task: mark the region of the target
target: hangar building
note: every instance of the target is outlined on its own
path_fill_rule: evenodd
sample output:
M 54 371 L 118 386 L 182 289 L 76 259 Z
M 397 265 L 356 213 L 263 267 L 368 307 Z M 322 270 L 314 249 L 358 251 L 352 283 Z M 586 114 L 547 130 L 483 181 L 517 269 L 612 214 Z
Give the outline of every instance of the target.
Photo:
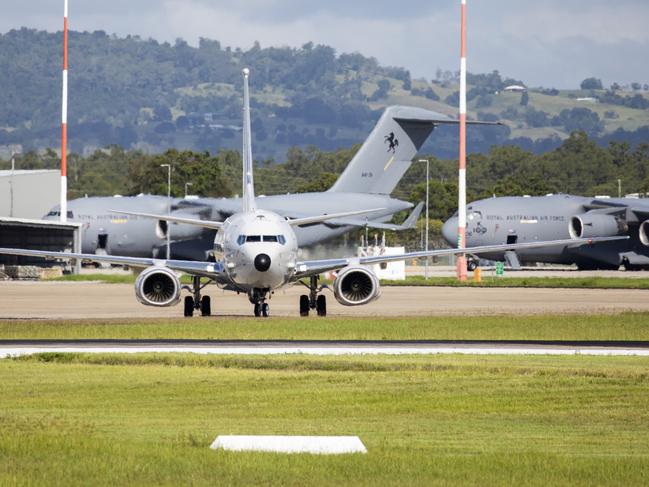
M 56 170 L 0 170 L 0 247 L 81 252 L 81 224 L 41 220 L 51 209 L 59 203 L 60 183 L 60 172 Z M 68 264 L 36 258 L 2 255 L 0 259 L 0 271 L 11 277 L 39 277 L 39 268 L 63 265 L 64 269 L 74 271 L 79 269 L 78 263 L 72 267 Z

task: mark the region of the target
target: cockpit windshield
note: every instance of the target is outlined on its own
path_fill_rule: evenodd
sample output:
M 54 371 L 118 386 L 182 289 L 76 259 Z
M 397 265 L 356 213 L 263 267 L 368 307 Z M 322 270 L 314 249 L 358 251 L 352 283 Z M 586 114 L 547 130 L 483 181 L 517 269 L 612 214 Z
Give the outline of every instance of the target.
M 240 235 L 237 239 L 237 244 L 242 245 L 245 243 L 268 242 L 275 242 L 285 246 L 286 242 L 286 239 L 284 235 Z

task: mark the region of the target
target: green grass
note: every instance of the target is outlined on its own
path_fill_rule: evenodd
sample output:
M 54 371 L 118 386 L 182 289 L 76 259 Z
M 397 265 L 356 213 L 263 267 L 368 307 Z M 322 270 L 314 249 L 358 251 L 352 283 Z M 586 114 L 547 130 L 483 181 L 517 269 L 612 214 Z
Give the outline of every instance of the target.
M 3 393 L 0 397 L 0 485 L 310 485 L 399 486 L 422 485 L 646 485 L 649 465 L 649 360 L 645 358 L 562 357 L 471 357 L 449 356 L 419 357 L 211 357 L 188 355 L 76 355 L 46 354 L 27 358 L 0 360 Z M 314 456 L 213 451 L 207 448 L 218 434 L 358 435 L 369 450 L 367 455 Z
M 67 274 L 56 278 L 46 279 L 47 281 L 64 282 L 98 282 L 116 284 L 134 283 L 136 277 L 132 274 L 116 274 L 97 273 L 93 274 Z
M 471 287 L 515 287 L 538 288 L 578 288 L 601 289 L 649 289 L 649 278 L 597 277 L 496 277 L 483 275 L 481 282 L 475 282 L 470 279 L 464 282 L 459 281 L 454 277 L 430 277 L 426 280 L 423 276 L 410 276 L 403 280 L 398 281 L 382 280 L 380 285 L 391 286 L 434 286 Z
M 367 340 L 452 340 L 467 339 L 540 340 L 649 340 L 649 313 L 633 312 L 614 314 L 547 315 L 457 316 L 391 317 L 384 318 L 376 317 L 359 318 L 355 317 L 301 318 L 273 317 L 267 319 L 220 317 L 214 318 L 123 320 L 69 320 L 65 321 L 35 320 L 0 320 L 0 339 L 109 339 L 145 339 L 167 338 L 188 339 L 272 339 Z

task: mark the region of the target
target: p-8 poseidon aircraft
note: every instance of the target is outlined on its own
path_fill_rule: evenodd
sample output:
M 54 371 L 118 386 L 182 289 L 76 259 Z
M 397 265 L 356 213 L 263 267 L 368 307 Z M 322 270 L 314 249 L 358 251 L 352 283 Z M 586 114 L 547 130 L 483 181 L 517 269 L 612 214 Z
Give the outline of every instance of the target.
M 300 297 L 299 312 L 304 317 L 314 308 L 319 316 L 326 316 L 326 298 L 318 284 L 318 276 L 324 272 L 338 271 L 332 289 L 338 302 L 347 306 L 364 305 L 380 297 L 379 279 L 367 266 L 373 264 L 431 256 L 467 253 L 473 254 L 563 244 L 582 244 L 593 240 L 575 238 L 561 241 L 475 247 L 466 250 L 450 249 L 415 252 L 386 256 L 355 257 L 299 261 L 298 256 L 298 242 L 294 228 L 299 226 L 352 217 L 382 210 L 377 208 L 294 218 L 288 218 L 275 212 L 258 208 L 254 193 L 253 166 L 250 133 L 249 89 L 248 85 L 249 69 L 243 69 L 244 98 L 243 117 L 243 184 L 242 209 L 221 222 L 147 213 L 114 212 L 217 230 L 214 245 L 215 261 L 189 261 L 16 249 L 0 249 L 1 254 L 22 255 L 60 259 L 78 259 L 127 265 L 144 269 L 135 281 L 135 295 L 142 304 L 154 306 L 171 306 L 180 302 L 182 289 L 178 273 L 193 275 L 192 293 L 184 298 L 184 314 L 191 317 L 198 308 L 203 316 L 211 314 L 210 296 L 201 296 L 201 291 L 208 282 L 215 282 L 223 289 L 246 294 L 253 305 L 255 316 L 269 316 L 270 311 L 268 302 L 274 291 L 291 284 L 302 282 L 310 290 Z

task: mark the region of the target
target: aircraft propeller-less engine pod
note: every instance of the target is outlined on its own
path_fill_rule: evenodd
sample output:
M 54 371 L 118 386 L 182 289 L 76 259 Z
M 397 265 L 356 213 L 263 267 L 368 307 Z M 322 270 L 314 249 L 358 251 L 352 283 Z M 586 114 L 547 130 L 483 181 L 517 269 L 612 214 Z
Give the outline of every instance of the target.
M 146 305 L 162 307 L 175 305 L 180 302 L 181 292 L 181 286 L 179 278 L 174 272 L 167 268 L 153 265 L 141 272 L 137 278 L 135 284 L 135 290 L 136 296 L 139 302 Z
M 326 299 L 323 286 L 318 286 L 319 274 L 331 271 L 340 271 L 334 286 L 336 298 L 344 305 L 358 305 L 368 303 L 379 296 L 379 286 L 377 276 L 365 266 L 423 257 L 465 253 L 476 254 L 560 245 L 577 245 L 622 238 L 579 239 L 486 246 L 463 249 L 446 249 L 390 255 L 299 261 L 298 256 L 299 245 L 295 230 L 301 227 L 331 221 L 353 219 L 362 215 L 369 218 L 385 210 L 381 207 L 351 211 L 290 218 L 271 211 L 259 209 L 254 193 L 252 152 L 250 140 L 250 123 L 248 73 L 245 69 L 244 75 L 242 203 L 241 209 L 222 221 L 204 220 L 179 216 L 117 211 L 120 215 L 166 221 L 173 224 L 182 224 L 217 230 L 213 245 L 214 261 L 159 260 L 151 258 L 67 253 L 20 249 L 0 249 L 1 254 L 38 256 L 59 259 L 78 259 L 127 265 L 145 269 L 136 281 L 136 296 L 144 304 L 155 306 L 169 306 L 179 302 L 181 289 L 177 273 L 185 273 L 194 277 L 190 295 L 184 297 L 184 316 L 192 316 L 194 310 L 200 309 L 202 315 L 209 315 L 211 311 L 210 297 L 201 295 L 204 285 L 202 279 L 219 284 L 225 290 L 246 293 L 253 306 L 255 316 L 269 316 L 270 310 L 268 301 L 275 290 L 301 281 L 309 290 L 309 294 L 300 296 L 300 315 L 307 315 L 314 308 L 319 316 L 326 316 Z M 394 152 L 382 153 L 387 167 L 405 144 L 395 145 Z
M 333 283 L 334 295 L 339 303 L 348 306 L 353 306 L 366 304 L 376 299 L 380 296 L 380 285 L 377 276 L 367 267 L 350 265 L 339 271 Z
M 597 213 L 591 211 L 581 215 L 572 217 L 570 221 L 570 235 L 574 238 L 581 238 L 623 235 L 628 232 L 628 226 L 625 221 L 612 215 L 607 214 Z

